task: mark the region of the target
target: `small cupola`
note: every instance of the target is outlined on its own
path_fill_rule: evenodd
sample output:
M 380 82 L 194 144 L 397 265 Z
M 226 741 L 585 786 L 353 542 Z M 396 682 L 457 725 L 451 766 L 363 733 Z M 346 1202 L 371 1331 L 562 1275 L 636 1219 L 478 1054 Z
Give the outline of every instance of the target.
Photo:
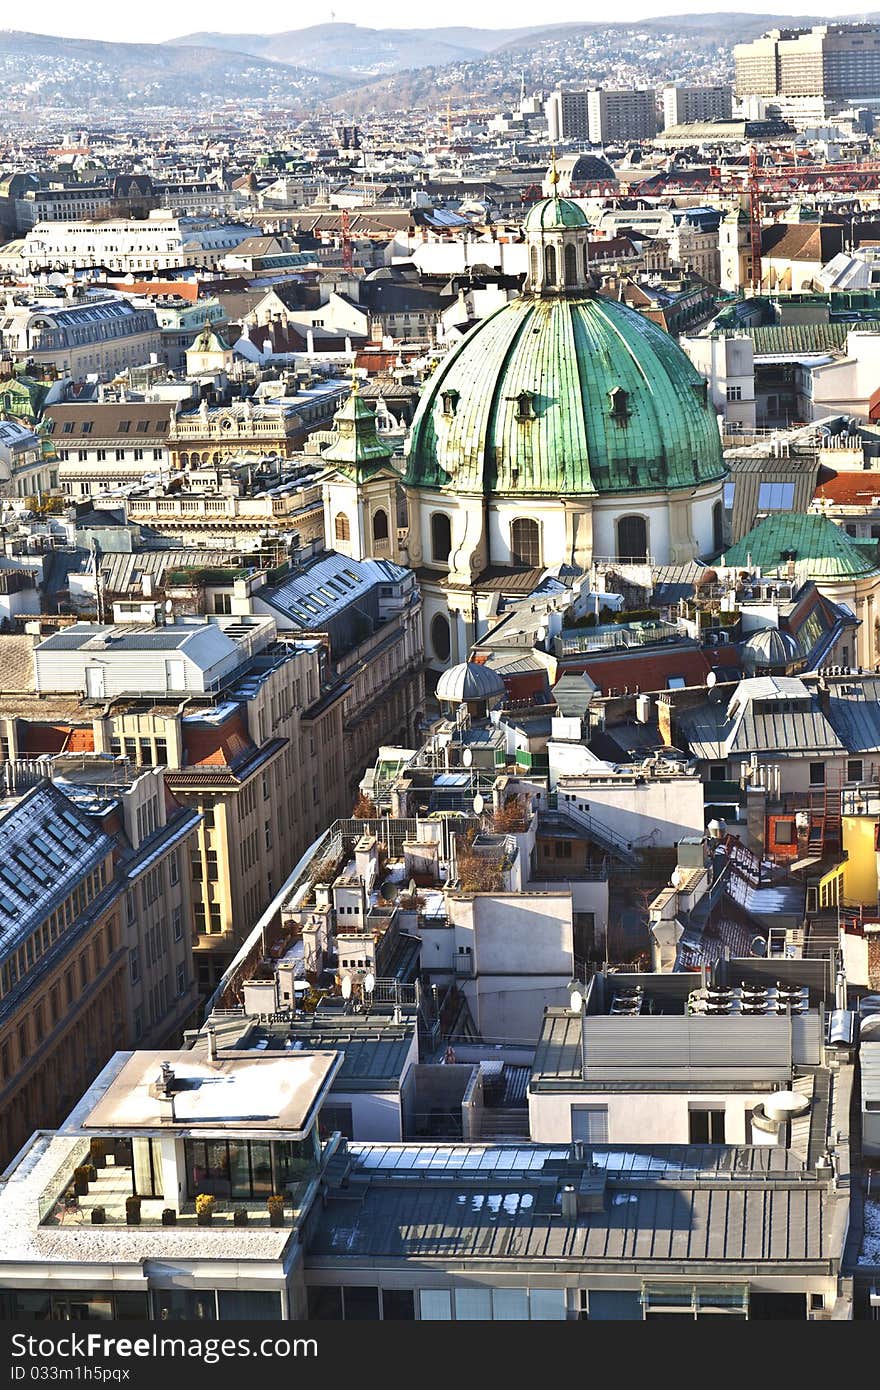
M 585 214 L 577 203 L 560 197 L 558 192 L 559 176 L 554 153 L 547 179 L 553 191 L 551 196 L 534 204 L 527 215 L 524 228 L 528 247 L 528 271 L 524 293 L 544 297 L 562 295 L 582 296 L 592 291 L 593 283 L 589 268 L 589 226 Z

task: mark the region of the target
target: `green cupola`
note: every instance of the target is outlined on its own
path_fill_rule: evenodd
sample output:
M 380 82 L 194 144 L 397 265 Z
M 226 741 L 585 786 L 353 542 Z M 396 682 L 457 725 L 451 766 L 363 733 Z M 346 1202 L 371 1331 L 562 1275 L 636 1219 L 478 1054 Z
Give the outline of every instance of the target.
M 391 466 L 392 448 L 378 434 L 375 412 L 360 394 L 358 382 L 355 377 L 350 395 L 334 417 L 334 440 L 322 451 L 322 460 L 355 481 L 365 480 L 375 473 Z

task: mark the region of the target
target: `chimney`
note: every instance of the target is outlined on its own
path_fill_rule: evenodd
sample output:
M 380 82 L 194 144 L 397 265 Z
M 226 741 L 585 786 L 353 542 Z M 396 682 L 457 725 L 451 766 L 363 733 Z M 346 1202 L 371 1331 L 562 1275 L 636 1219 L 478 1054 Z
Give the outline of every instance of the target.
M 577 1194 L 574 1185 L 567 1185 L 562 1188 L 561 1199 L 562 1218 L 570 1225 L 576 1224 L 578 1208 Z
M 212 1062 L 216 1061 L 218 1056 L 216 1034 L 216 1029 L 214 1024 L 208 1023 L 207 1028 L 208 1060 Z

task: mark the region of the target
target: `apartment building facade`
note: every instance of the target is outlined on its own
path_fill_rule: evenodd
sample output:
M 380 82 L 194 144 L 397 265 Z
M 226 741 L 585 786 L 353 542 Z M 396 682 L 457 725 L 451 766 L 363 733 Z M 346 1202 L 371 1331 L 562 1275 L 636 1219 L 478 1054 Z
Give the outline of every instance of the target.
M 68 376 L 78 380 L 89 374 L 107 378 L 127 368 L 144 363 L 161 350 L 161 337 L 155 314 L 150 307 L 137 307 L 125 296 L 101 292 L 90 292 L 78 298 L 28 299 L 23 303 L 9 303 L 0 318 L 0 343 L 16 361 L 33 363 L 39 375 Z
M 170 623 L 77 624 L 38 645 L 33 656 L 39 695 L 6 700 L 0 721 L 7 757 L 12 761 L 46 742 L 50 727 L 62 742 L 70 736 L 96 754 L 123 759 L 134 768 L 162 768 L 165 785 L 175 800 L 202 818 L 178 870 L 191 884 L 192 924 L 197 986 L 206 993 L 214 986 L 240 943 L 305 850 L 326 825 L 350 809 L 351 796 L 346 782 L 344 712 L 348 683 L 329 673 L 324 644 L 318 638 L 281 641 L 271 618 L 183 618 Z
M 56 1124 L 114 1050 L 126 1040 L 126 952 L 120 908 L 121 886 L 114 872 L 114 837 L 93 817 L 79 810 L 52 784 L 43 781 L 0 818 L 0 1067 L 0 1164 L 6 1165 L 36 1127 Z

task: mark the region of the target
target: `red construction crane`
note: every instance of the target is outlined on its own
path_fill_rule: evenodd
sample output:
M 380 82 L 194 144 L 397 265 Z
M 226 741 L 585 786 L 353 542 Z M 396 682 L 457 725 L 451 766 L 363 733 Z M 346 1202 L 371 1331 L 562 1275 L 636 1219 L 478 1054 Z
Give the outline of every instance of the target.
M 761 283 L 761 249 L 762 201 L 765 195 L 776 193 L 857 192 L 880 188 L 880 162 L 844 163 L 813 165 L 806 163 L 775 164 L 765 168 L 759 164 L 757 147 L 750 148 L 748 169 L 738 176 L 729 171 L 723 177 L 718 166 L 710 166 L 705 175 L 687 178 L 677 183 L 674 171 L 661 185 L 653 178 L 629 189 L 629 196 L 656 197 L 677 193 L 699 193 L 744 196 L 748 199 L 749 221 L 749 242 L 751 257 L 751 287 L 759 290 Z
M 353 249 L 351 236 L 350 217 L 348 210 L 343 207 L 341 215 L 342 261 L 343 270 L 350 272 L 353 268 Z

